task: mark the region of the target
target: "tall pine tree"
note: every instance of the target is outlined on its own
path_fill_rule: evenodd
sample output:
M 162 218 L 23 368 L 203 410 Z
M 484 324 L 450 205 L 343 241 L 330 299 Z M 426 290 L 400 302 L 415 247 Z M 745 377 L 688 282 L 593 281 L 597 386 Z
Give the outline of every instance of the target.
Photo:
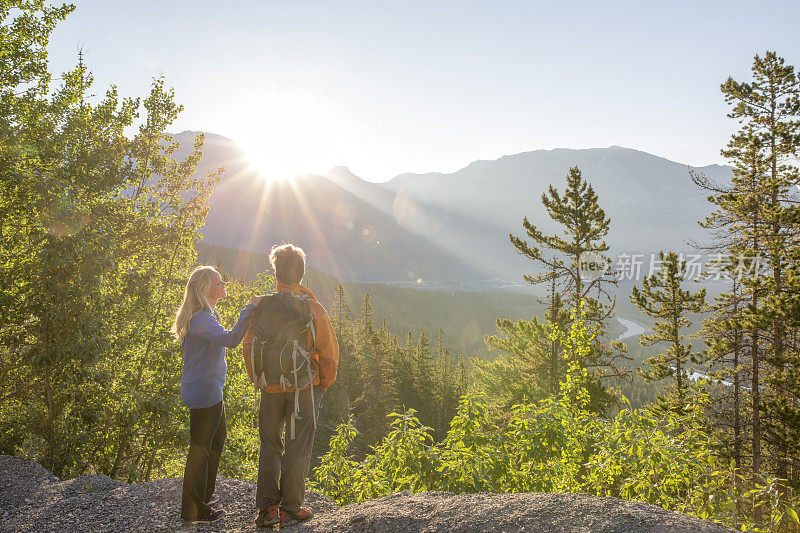
M 729 115 L 741 125 L 722 153 L 735 165 L 731 186 L 722 188 L 703 179 L 695 180 L 713 194 L 708 199 L 719 208 L 705 224 L 714 228 L 719 242 L 741 267 L 736 270 L 749 303 L 741 310 L 738 321 L 730 323 L 746 332 L 749 341 L 750 377 L 752 483 L 758 483 L 765 469 L 781 477 L 789 477 L 790 470 L 798 472 L 797 455 L 789 451 L 798 449 L 800 437 L 798 433 L 800 385 L 795 377 L 799 363 L 795 341 L 797 324 L 793 318 L 791 302 L 799 287 L 794 283 L 798 266 L 798 232 L 796 200 L 792 197 L 792 185 L 798 181 L 797 157 L 800 146 L 800 91 L 794 69 L 772 51 L 762 56 L 756 55 L 752 65 L 752 82 L 739 82 L 730 77 L 721 87 L 725 99 L 731 108 Z M 765 440 L 771 451 L 764 448 Z
M 603 377 L 624 375 L 625 371 L 620 364 L 627 350 L 623 343 L 613 340 L 603 343 L 600 339 L 605 333 L 604 328 L 614 312 L 615 299 L 606 291 L 605 286 L 618 284 L 614 274 L 607 269 L 612 260 L 603 253 L 610 249 L 604 238 L 610 229 L 610 220 L 600 206 L 594 189 L 583 179 L 580 169 L 576 166 L 570 168 L 566 176 L 567 184 L 563 197 L 552 184 L 541 199 L 550 217 L 563 227 L 566 236 L 546 235 L 525 217 L 523 221 L 523 226 L 531 242 L 510 234 L 510 239 L 517 251 L 537 264 L 543 271 L 536 275 L 526 275 L 525 279 L 534 285 L 555 279 L 563 283 L 566 299 L 576 317 L 592 325 L 595 340 L 587 360 L 579 362 L 591 372 L 592 407 L 600 410 L 614 403 L 615 397 L 601 385 Z M 586 259 L 591 257 L 595 266 L 600 268 L 600 272 L 587 272 Z M 590 296 L 591 291 L 597 291 L 598 298 Z M 557 253 L 552 258 L 547 256 L 551 252 Z
M 730 270 L 734 267 L 729 260 L 715 266 L 715 270 L 727 273 L 731 280 L 730 292 L 722 292 L 710 307 L 712 316 L 703 320 L 703 327 L 699 334 L 705 341 L 707 349 L 703 356 L 705 365 L 709 367 L 709 371 L 716 379 L 730 386 L 717 387 L 714 391 L 716 400 L 709 405 L 711 416 L 719 435 L 722 453 L 732 459 L 737 472 L 742 472 L 744 468 L 744 455 L 743 446 L 746 418 L 744 410 L 743 393 L 747 389 L 745 382 L 748 378 L 747 363 L 748 344 L 747 331 L 742 327 L 740 319 L 742 308 L 747 305 L 747 297 L 743 292 L 738 276 L 729 276 Z M 736 489 L 741 491 L 741 477 L 735 476 L 733 481 Z M 737 499 L 737 513 L 742 514 L 740 503 Z
M 331 323 L 339 345 L 339 362 L 337 370 L 337 378 L 330 388 L 330 407 L 323 409 L 323 414 L 329 414 L 328 418 L 335 424 L 346 421 L 349 417 L 352 402 L 355 397 L 351 395 L 360 381 L 360 376 L 354 356 L 354 330 L 352 312 L 345 289 L 342 284 L 338 283 L 334 292 L 334 302 L 330 315 Z
M 650 369 L 639 369 L 645 381 L 656 381 L 669 377 L 673 377 L 674 387 L 672 394 L 661 397 L 663 405 L 671 410 L 682 411 L 685 406 L 689 384 L 688 362 L 699 363 L 699 357 L 691 352 L 691 344 L 685 343 L 682 331 L 692 325 L 684 314 L 701 312 L 705 304 L 705 288 L 693 294 L 681 288 L 686 276 L 686 262 L 680 259 L 675 251 L 670 251 L 666 256 L 662 250 L 659 257 L 661 267 L 659 272 L 643 278 L 641 290 L 634 285 L 630 299 L 643 312 L 656 320 L 653 334 L 639 336 L 638 341 L 643 346 L 665 343 L 669 346 L 666 351 L 647 360 Z

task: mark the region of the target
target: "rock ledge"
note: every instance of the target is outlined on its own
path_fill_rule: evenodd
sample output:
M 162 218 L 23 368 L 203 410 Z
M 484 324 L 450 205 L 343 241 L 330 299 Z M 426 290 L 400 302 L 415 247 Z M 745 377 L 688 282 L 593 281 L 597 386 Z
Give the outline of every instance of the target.
M 292 533 L 317 532 L 431 532 L 593 532 L 619 533 L 692 532 L 733 532 L 729 528 L 639 502 L 574 494 L 454 494 L 443 492 L 412 494 L 405 492 L 340 508 L 327 498 L 310 490 L 305 499 L 317 516 L 309 522 L 285 528 Z M 179 519 L 181 478 L 163 479 L 147 483 L 127 484 L 99 475 L 61 481 L 38 464 L 9 456 L 0 456 L 0 531 L 19 532 L 75 531 L 82 533 L 117 531 L 259 531 L 253 526 L 255 490 L 254 482 L 224 478 L 219 479 L 217 488 L 221 503 L 227 512 L 227 516 L 215 524 L 187 526 Z

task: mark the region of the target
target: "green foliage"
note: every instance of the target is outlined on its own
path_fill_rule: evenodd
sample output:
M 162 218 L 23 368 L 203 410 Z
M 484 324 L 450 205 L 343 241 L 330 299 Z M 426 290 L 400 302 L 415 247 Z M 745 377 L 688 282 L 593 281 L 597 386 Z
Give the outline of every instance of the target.
M 491 490 L 495 476 L 490 443 L 493 439 L 492 434 L 486 431 L 491 429 L 485 397 L 466 394 L 460 402 L 457 414 L 451 421 L 450 428 L 441 447 L 435 449 L 436 455 L 437 486 L 432 490 L 448 490 L 454 492 L 477 492 Z
M 660 418 L 655 418 L 647 411 L 621 411 L 613 422 L 606 429 L 606 442 L 590 460 L 587 484 L 594 493 L 644 501 L 670 509 L 697 515 L 703 518 L 718 519 L 733 511 L 733 494 L 728 493 L 733 472 L 723 466 L 714 451 L 714 439 L 705 424 L 704 409 L 709 399 L 701 392 L 691 399 L 685 414 L 667 410 Z
M 72 8 L 49 8 L 41 2 L 2 5 L 2 61 L 8 60 L 10 71 L 3 70 L 0 148 L 0 212 L 2 321 L 0 325 L 0 394 L 4 399 L 0 420 L 0 450 L 38 460 L 61 477 L 95 470 L 128 480 L 147 479 L 169 459 L 164 452 L 184 443 L 186 438 L 173 421 L 182 418 L 183 410 L 177 390 L 180 379 L 180 354 L 168 334 L 171 315 L 194 257 L 193 246 L 207 211 L 207 199 L 220 174 L 196 175 L 195 168 L 202 154 L 202 135 L 187 158 L 177 162 L 172 155 L 177 146 L 165 132 L 182 110 L 161 79 L 155 79 L 145 100 L 121 99 L 113 86 L 100 99 L 90 96 L 92 77 L 79 54 L 77 67 L 61 76 L 61 85 L 50 93 L 43 47 L 55 22 L 67 14 Z M 143 120 L 132 140 L 123 134 L 139 118 Z
M 348 455 L 347 447 L 353 440 L 355 431 L 351 423 L 341 426 L 331 443 L 331 449 L 314 472 L 316 487 L 343 505 L 405 489 L 413 491 L 442 490 L 457 492 L 579 492 L 644 501 L 669 509 L 751 530 L 755 524 L 736 516 L 737 503 L 753 495 L 737 493 L 731 480 L 738 474 L 716 452 L 713 432 L 707 425 L 704 412 L 710 398 L 698 387 L 687 399 L 688 405 L 683 413 L 668 411 L 656 417 L 648 410 L 621 410 L 613 419 L 606 419 L 587 409 L 590 402 L 587 371 L 576 362 L 591 348 L 592 334 L 582 320 L 575 320 L 567 334 L 553 328 L 550 334 L 562 342 L 571 364 L 557 394 L 535 403 L 516 404 L 500 422 L 490 416 L 488 400 L 484 394 L 465 393 L 445 438 L 437 443 L 431 442 L 429 429 L 419 423 L 413 410 L 390 415 L 392 431 L 360 462 Z M 774 504 L 773 521 L 792 516 L 791 503 L 781 500 Z M 778 494 L 773 488 L 760 487 L 762 491 Z
M 432 459 L 429 453 L 429 446 L 434 442 L 431 433 L 432 429 L 420 423 L 414 409 L 409 409 L 404 413 L 391 413 L 388 417 L 390 421 L 390 429 L 379 445 L 374 448 L 374 452 L 371 456 L 372 461 L 369 465 L 369 470 L 384 473 L 387 480 L 391 480 L 390 487 L 392 491 L 407 490 L 414 492 L 426 491 L 431 486 L 432 466 Z
M 751 498 L 756 508 L 760 509 L 767 518 L 763 524 L 768 531 L 781 531 L 796 530 L 800 522 L 798 515 L 798 502 L 786 497 L 791 493 L 791 487 L 787 485 L 786 479 L 761 475 L 759 481 L 754 484 L 754 488 L 745 493 L 745 498 Z
M 342 505 L 355 501 L 363 501 L 365 495 L 356 491 L 356 476 L 360 471 L 358 463 L 351 458 L 348 451 L 356 436 L 357 432 L 351 416 L 347 423 L 340 424 L 329 443 L 329 449 L 322 458 L 319 466 L 314 470 L 315 478 L 310 487 L 324 493 L 333 500 Z
M 557 391 L 559 383 L 566 371 L 566 365 L 560 348 L 549 337 L 547 323 L 540 322 L 536 316 L 532 319 L 513 322 L 507 319 L 498 319 L 497 323 L 498 333 L 505 336 L 487 336 L 486 341 L 490 349 L 505 352 L 492 361 L 472 360 L 475 367 L 475 384 L 504 408 L 508 409 L 513 405 L 524 401 L 539 400 Z

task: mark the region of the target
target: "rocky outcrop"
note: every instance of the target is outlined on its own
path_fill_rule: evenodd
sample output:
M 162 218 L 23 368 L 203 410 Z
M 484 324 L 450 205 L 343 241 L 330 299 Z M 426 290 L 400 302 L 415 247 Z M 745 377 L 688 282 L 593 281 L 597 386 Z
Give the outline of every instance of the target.
M 733 530 L 722 526 L 639 502 L 574 494 L 453 494 L 442 492 L 411 494 L 407 492 L 340 508 L 327 498 L 309 490 L 305 500 L 317 515 L 309 522 L 284 528 L 294 533 L 329 532 L 593 532 L 637 533 L 660 532 L 729 532 Z M 181 478 L 163 479 L 147 483 L 127 484 L 99 475 L 85 476 L 62 482 L 38 464 L 12 457 L 0 456 L 0 532 L 78 532 L 83 533 L 121 531 L 253 531 L 255 483 L 221 477 L 216 487 L 227 516 L 217 523 L 187 526 L 179 518 Z

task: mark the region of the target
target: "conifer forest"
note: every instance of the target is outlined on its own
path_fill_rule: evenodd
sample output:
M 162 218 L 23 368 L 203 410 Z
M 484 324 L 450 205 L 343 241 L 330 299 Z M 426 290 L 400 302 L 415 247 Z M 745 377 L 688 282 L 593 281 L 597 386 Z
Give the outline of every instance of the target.
M 452 294 L 416 289 L 353 282 L 309 269 L 305 282 L 326 308 L 340 347 L 339 374 L 324 399 L 308 483 L 342 505 L 399 492 L 576 492 L 638 500 L 749 531 L 800 531 L 800 205 L 800 81 L 797 70 L 774 51 L 754 51 L 754 58 L 740 57 L 749 75 L 721 80 L 717 90 L 735 130 L 721 151 L 733 170 L 727 182 L 686 171 L 713 214 L 695 222 L 712 237 L 697 246 L 716 253 L 721 291 L 709 291 L 687 282 L 687 263 L 673 250 L 662 250 L 659 269 L 622 292 L 611 269 L 589 279 L 581 271 L 586 252 L 610 265 L 609 219 L 603 200 L 575 165 L 530 202 L 543 205 L 557 233 L 527 218 L 505 239 L 507 254 L 530 267 L 525 283 L 543 295 L 535 306 L 518 294 Z M 228 295 L 217 306 L 227 328 L 253 295 L 273 292 L 276 284 L 262 253 L 248 251 L 264 262 L 249 273 L 236 269 L 236 250 L 202 242 L 211 193 L 227 178 L 225 168 L 199 173 L 205 137 L 198 133 L 190 150 L 179 153 L 170 128 L 183 109 L 166 76 L 153 79 L 146 94 L 130 97 L 94 83 L 91 64 L 79 53 L 70 72 L 51 72 L 45 50 L 51 32 L 73 9 L 36 1 L 0 3 L 0 453 L 35 460 L 63 479 L 97 472 L 129 483 L 182 475 L 188 440 L 188 412 L 180 398 L 181 350 L 169 332 L 189 274 L 197 264 L 215 264 L 228 282 Z M 220 475 L 255 480 L 258 461 L 257 402 L 240 347 L 228 352 L 224 393 L 228 435 Z M 644 334 L 621 340 L 615 312 L 623 303 L 649 320 Z M 491 334 L 451 335 L 453 323 L 473 320 L 491 325 Z

